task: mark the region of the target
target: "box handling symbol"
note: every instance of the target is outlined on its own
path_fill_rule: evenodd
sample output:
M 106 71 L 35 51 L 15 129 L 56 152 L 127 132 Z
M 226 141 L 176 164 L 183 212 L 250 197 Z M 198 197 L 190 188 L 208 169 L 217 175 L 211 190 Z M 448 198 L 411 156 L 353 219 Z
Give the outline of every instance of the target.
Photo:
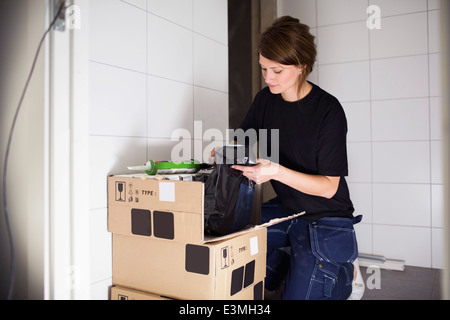
M 122 202 L 126 202 L 126 184 L 127 183 L 118 181 L 116 182 L 115 195 L 115 200 L 118 201 Z
M 230 266 L 229 261 L 229 251 L 228 247 L 225 247 L 221 249 L 222 253 L 222 269 L 228 268 Z

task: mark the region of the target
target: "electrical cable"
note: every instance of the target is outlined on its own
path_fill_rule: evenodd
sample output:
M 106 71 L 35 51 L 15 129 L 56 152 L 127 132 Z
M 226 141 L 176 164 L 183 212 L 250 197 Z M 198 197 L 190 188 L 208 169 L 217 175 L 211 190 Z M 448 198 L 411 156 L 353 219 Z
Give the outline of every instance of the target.
M 7 171 L 9 154 L 13 135 L 17 120 L 30 82 L 43 44 L 47 36 L 57 21 L 62 11 L 66 6 L 66 2 L 63 1 L 55 17 L 41 39 L 28 77 L 15 113 L 9 135 L 5 156 L 3 172 L 3 198 L 4 218 L 9 241 L 10 253 L 10 277 L 7 300 L 11 300 L 14 288 L 15 278 L 15 251 L 12 232 L 9 218 L 7 200 Z

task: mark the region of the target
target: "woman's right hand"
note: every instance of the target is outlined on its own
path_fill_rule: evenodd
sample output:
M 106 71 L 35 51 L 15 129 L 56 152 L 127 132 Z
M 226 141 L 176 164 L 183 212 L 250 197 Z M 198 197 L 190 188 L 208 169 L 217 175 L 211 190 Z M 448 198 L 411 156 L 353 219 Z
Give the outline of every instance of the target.
M 214 148 L 210 151 L 210 153 L 208 161 L 211 165 L 215 165 L 215 156 L 216 150 L 220 149 L 221 148 L 223 147 L 218 146 Z

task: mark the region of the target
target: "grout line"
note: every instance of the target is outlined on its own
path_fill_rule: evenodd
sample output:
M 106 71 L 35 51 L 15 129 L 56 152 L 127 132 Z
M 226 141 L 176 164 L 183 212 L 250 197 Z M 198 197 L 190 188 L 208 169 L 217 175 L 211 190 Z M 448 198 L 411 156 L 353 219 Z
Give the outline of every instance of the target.
M 145 72 L 135 70 L 102 62 L 93 60 L 89 60 L 90 62 L 110 67 L 115 68 L 122 69 L 120 70 L 128 71 L 136 73 L 143 75 L 149 76 L 179 83 L 188 85 L 213 91 L 226 94 L 229 94 L 229 92 L 224 91 L 213 88 L 203 86 L 192 83 L 182 81 L 175 79 L 169 78 L 162 76 Z
M 132 4 L 123 0 L 119 0 L 123 3 L 131 6 L 139 10 L 143 11 L 147 13 L 147 16 L 151 15 L 158 18 L 170 23 L 187 30 L 199 35 L 200 35 L 210 40 L 218 43 L 228 47 L 228 44 L 217 40 L 194 30 L 194 25 L 192 25 L 192 28 L 187 27 L 183 25 L 168 19 L 153 12 L 149 11 L 148 5 L 148 1 L 147 4 L 147 8 L 145 9 L 142 8 Z M 192 11 L 194 11 L 194 5 L 192 5 Z
M 140 136 L 132 136 L 108 134 L 89 134 L 90 137 L 102 137 L 119 138 L 123 138 L 142 139 L 172 139 L 169 137 L 158 137 Z
M 379 223 L 381 222 L 376 223 L 372 222 L 373 223 L 370 223 L 372 226 L 383 226 L 396 227 L 415 228 L 427 229 L 428 230 L 431 232 L 432 227 L 431 226 L 413 225 L 400 224 L 384 223 Z M 445 230 L 443 229 L 445 228 L 436 227 L 433 228 Z M 368 223 L 367 223 L 364 224 L 370 224 Z M 363 223 L 362 221 L 361 223 Z
M 372 182 L 368 181 L 348 180 L 346 181 L 349 183 L 367 184 L 378 185 L 398 185 L 417 186 L 421 186 L 419 185 L 425 186 L 429 185 L 429 183 L 423 182 L 403 182 L 393 181 L 395 182 L 389 181 L 380 181 Z M 436 185 L 443 185 L 442 183 L 440 184 L 433 184 Z
M 439 98 L 442 96 L 427 96 L 405 97 L 388 98 L 376 99 L 369 99 L 371 98 L 364 100 L 342 100 L 339 102 L 348 104 L 351 103 L 359 103 L 375 101 L 376 102 L 390 101 L 405 100 L 412 100 L 427 99 L 431 97 Z
M 328 66 L 332 65 L 349 64 L 359 63 L 376 61 L 389 60 L 407 58 L 423 56 L 429 55 L 427 52 L 423 53 L 419 53 L 403 55 L 391 56 L 376 58 L 372 58 L 370 54 L 370 45 L 369 48 L 369 58 L 367 59 L 363 59 L 353 60 L 338 62 L 323 63 L 319 63 L 320 66 Z M 436 52 L 436 54 L 438 53 L 440 52 Z
M 407 142 L 405 143 L 422 142 L 429 142 L 432 140 L 428 139 L 421 139 L 411 140 L 412 139 L 404 140 L 377 140 L 373 139 L 369 141 L 350 141 L 348 142 L 357 143 L 365 143 L 369 142 L 376 143 L 400 143 Z M 441 141 L 439 140 L 433 140 L 436 141 Z
M 144 9 L 140 7 L 126 1 L 122 0 L 120 0 L 122 3 L 133 7 L 142 11 L 148 12 L 147 11 L 147 9 Z M 146 2 L 146 7 L 147 5 L 147 0 Z
M 89 211 L 97 211 L 102 210 L 106 210 L 109 208 L 106 206 L 102 206 L 104 207 L 99 207 L 89 208 Z
M 368 77 L 369 85 L 369 114 L 370 120 L 369 124 L 370 128 L 370 147 L 371 153 L 370 157 L 371 165 L 371 173 L 370 171 L 371 179 L 371 216 L 372 220 L 371 222 L 372 240 L 371 238 L 372 254 L 374 251 L 374 224 L 373 222 L 375 213 L 374 210 L 374 172 L 373 165 L 374 161 L 373 152 L 374 154 L 373 145 L 373 108 L 372 85 L 372 71 L 371 40 L 371 31 L 366 27 L 368 34 L 368 44 L 369 66 L 369 73 Z M 369 0 L 367 0 L 367 5 L 370 6 Z
M 365 22 L 367 21 L 366 17 L 365 19 L 358 19 L 342 22 L 320 25 L 317 22 L 318 22 L 317 18 L 316 19 L 316 24 L 315 28 L 320 28 L 338 26 L 355 23 L 361 22 Z M 382 15 L 382 18 L 390 18 L 403 16 L 416 14 L 423 13 L 427 13 L 433 11 L 438 11 L 441 9 L 434 9 L 430 10 L 426 9 L 427 10 L 415 11 L 411 12 L 403 13 L 388 15 Z M 317 17 L 317 7 L 316 9 L 316 17 Z
M 149 21 L 148 14 L 146 14 L 146 28 L 145 32 L 146 36 L 146 75 L 147 73 L 146 80 L 146 135 L 147 137 L 150 129 L 149 126 L 149 107 L 150 109 L 149 102 L 149 93 L 148 95 L 149 87 L 148 89 L 149 82 L 148 78 L 149 66 L 148 62 L 149 48 L 149 42 L 148 40 L 149 36 L 148 31 Z M 149 160 L 149 146 L 148 139 L 146 139 L 146 157 L 145 161 Z M 148 1 L 146 1 L 146 11 L 148 11 Z
M 90 62 L 102 65 L 111 67 L 120 69 L 126 71 L 128 71 L 141 74 L 144 75 L 148 75 L 148 73 L 146 72 L 136 70 L 116 65 L 103 62 L 94 60 L 93 59 L 89 59 L 89 63 Z
M 224 91 L 220 90 L 207 87 L 199 85 L 193 85 L 193 87 L 195 87 L 209 90 L 214 91 L 220 93 L 227 94 L 228 96 L 229 92 Z
M 111 281 L 112 283 L 112 277 L 108 276 L 109 277 L 104 278 L 94 281 L 90 282 L 91 287 L 93 285 L 99 284 L 106 281 Z
M 192 38 L 192 68 L 193 72 L 192 79 L 193 83 L 195 83 L 195 37 L 193 33 Z M 196 119 L 195 118 L 195 111 L 196 107 L 195 102 L 196 102 L 195 95 L 195 87 L 193 84 L 192 89 L 192 118 L 193 124 L 192 122 L 193 127 L 191 128 L 194 128 Z M 193 0 L 191 8 L 192 10 L 191 14 L 193 26 L 192 27 L 194 28 L 195 13 L 195 9 L 194 7 L 195 5 Z M 194 143 L 191 140 L 191 149 L 190 151 L 192 156 L 195 157 L 194 153 L 195 149 Z M 195 135 L 195 131 L 191 134 Z
M 433 218 L 432 214 L 433 210 L 433 200 L 432 191 L 433 187 L 432 180 L 432 154 L 431 131 L 431 98 L 430 69 L 430 38 L 429 21 L 428 4 L 428 0 L 426 4 L 427 8 L 426 18 L 427 36 L 427 49 L 428 77 L 428 106 L 429 138 L 429 158 L 430 188 L 429 192 L 430 202 L 429 214 L 430 224 L 430 264 L 433 265 L 433 241 L 432 232 Z

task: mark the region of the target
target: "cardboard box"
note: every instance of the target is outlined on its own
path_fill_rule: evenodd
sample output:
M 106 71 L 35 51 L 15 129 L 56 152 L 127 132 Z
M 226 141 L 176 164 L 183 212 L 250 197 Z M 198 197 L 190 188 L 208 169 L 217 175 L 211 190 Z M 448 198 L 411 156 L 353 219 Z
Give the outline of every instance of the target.
M 143 174 L 108 176 L 108 230 L 113 233 L 113 285 L 120 286 L 178 299 L 214 300 L 219 299 L 263 299 L 266 264 L 267 227 L 274 224 L 297 217 L 303 213 L 272 221 L 266 224 L 250 227 L 244 230 L 222 237 L 213 237 L 204 235 L 204 186 L 203 182 L 187 181 L 160 181 Z
M 111 288 L 111 295 L 110 300 L 116 301 L 117 300 L 173 300 L 173 299 L 165 297 L 155 294 L 147 292 L 135 290 L 128 288 L 117 286 L 115 286 Z
M 161 239 L 179 242 L 192 243 L 202 243 L 204 239 L 204 200 L 204 186 L 203 182 L 187 181 L 159 181 L 144 174 L 122 175 L 108 177 L 108 231 L 115 234 L 140 236 L 152 239 Z
M 113 234 L 113 285 L 128 287 L 137 290 L 155 292 L 161 295 L 183 300 L 226 300 L 233 299 L 246 300 L 263 299 L 263 286 L 266 270 L 266 258 L 267 228 L 258 228 L 228 239 L 216 242 L 200 244 L 193 244 L 151 239 L 141 237 Z

